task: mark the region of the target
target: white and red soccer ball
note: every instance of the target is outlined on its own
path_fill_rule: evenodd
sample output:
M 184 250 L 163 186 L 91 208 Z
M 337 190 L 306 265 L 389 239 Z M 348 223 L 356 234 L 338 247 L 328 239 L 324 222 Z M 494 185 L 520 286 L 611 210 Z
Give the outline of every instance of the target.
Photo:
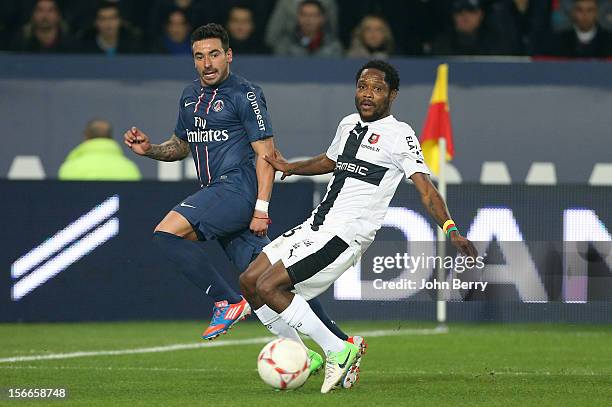
M 268 343 L 261 351 L 258 357 L 257 367 L 259 375 L 264 382 L 273 387 L 281 390 L 296 389 L 303 385 L 309 376 L 310 361 L 304 346 L 296 341 L 284 338 L 279 338 Z

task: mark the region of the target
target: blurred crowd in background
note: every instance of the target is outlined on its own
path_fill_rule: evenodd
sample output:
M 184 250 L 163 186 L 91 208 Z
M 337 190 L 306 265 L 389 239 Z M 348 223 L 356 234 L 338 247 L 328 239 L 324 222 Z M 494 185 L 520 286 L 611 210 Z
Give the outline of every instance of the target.
M 0 50 L 33 53 L 96 53 L 109 55 L 143 53 L 190 54 L 189 36 L 192 29 L 206 23 L 216 22 L 225 26 L 230 34 L 230 46 L 239 54 L 269 54 L 289 56 L 305 56 L 387 58 L 391 56 L 479 55 L 550 56 L 574 58 L 604 58 L 612 56 L 612 0 L 249 0 L 1 0 L 0 5 Z

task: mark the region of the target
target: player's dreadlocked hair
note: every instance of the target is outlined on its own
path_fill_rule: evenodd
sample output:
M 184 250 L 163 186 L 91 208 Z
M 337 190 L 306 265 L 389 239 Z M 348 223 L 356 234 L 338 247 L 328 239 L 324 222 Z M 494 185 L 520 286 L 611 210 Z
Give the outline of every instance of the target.
M 229 37 L 227 32 L 221 25 L 214 23 L 210 23 L 199 27 L 194 30 L 191 35 L 191 46 L 194 42 L 198 41 L 211 38 L 216 38 L 220 40 L 222 45 L 223 50 L 226 51 L 229 49 Z
M 399 84 L 400 80 L 398 72 L 393 66 L 386 62 L 381 60 L 370 60 L 360 68 L 355 77 L 356 84 L 362 72 L 366 69 L 376 69 L 381 71 L 385 74 L 384 76 L 384 80 L 387 84 L 391 90 L 399 90 Z

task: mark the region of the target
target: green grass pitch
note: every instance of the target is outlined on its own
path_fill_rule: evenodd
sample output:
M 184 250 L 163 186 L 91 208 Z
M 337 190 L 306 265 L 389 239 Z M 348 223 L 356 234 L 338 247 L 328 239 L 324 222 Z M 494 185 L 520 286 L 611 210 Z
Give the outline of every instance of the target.
M 269 336 L 264 328 L 253 322 L 244 322 L 216 341 L 223 346 L 180 349 L 170 351 L 133 353 L 129 350 L 183 344 L 197 344 L 203 325 L 195 322 L 83 323 L 75 324 L 0 324 L 0 386 L 4 393 L 0 405 L 170 406 L 226 406 L 237 405 L 260 406 L 335 406 L 409 405 L 421 406 L 612 406 L 612 326 L 542 324 L 536 325 L 450 324 L 448 333 L 434 333 L 432 323 L 352 322 L 341 325 L 351 333 L 378 330 L 395 330 L 392 335 L 369 337 L 369 350 L 363 361 L 361 378 L 353 390 L 338 390 L 328 395 L 319 394 L 323 374 L 310 378 L 300 390 L 287 392 L 274 391 L 261 382 L 256 371 L 256 356 L 264 343 L 245 344 L 243 340 Z M 60 401 L 16 401 L 5 398 L 8 388 L 69 388 L 69 399 Z M 7 362 L 7 358 L 68 353 L 83 351 L 114 351 L 124 353 L 44 360 L 24 360 Z

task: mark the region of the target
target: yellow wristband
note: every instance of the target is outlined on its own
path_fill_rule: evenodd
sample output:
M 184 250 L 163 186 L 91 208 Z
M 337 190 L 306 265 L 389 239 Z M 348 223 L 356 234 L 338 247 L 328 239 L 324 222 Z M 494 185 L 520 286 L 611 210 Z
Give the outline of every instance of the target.
M 447 231 L 447 230 L 450 226 L 454 226 L 455 224 L 455 222 L 451 219 L 450 219 L 446 221 L 443 226 L 443 230 L 446 235 Z

